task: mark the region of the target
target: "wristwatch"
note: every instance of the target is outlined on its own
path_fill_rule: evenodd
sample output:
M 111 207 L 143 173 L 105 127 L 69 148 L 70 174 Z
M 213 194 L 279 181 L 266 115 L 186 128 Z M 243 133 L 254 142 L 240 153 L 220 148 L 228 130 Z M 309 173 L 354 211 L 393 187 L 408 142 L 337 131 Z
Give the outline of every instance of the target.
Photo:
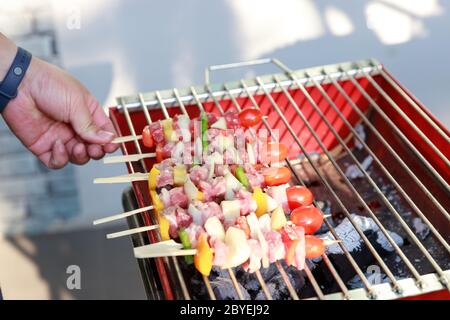
M 5 109 L 9 102 L 17 96 L 18 87 L 23 79 L 30 64 L 32 56 L 29 52 L 22 48 L 18 47 L 17 53 L 11 66 L 4 79 L 0 83 L 0 114 Z

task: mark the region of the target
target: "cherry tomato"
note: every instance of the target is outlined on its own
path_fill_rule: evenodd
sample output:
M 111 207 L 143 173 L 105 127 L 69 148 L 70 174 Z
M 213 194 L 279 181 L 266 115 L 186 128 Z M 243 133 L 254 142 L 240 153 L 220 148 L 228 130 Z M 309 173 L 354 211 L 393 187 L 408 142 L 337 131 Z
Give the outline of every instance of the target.
M 272 167 L 264 170 L 263 173 L 264 179 L 267 186 L 276 186 L 284 184 L 288 182 L 291 178 L 292 177 L 291 172 L 287 167 Z
M 147 148 L 152 148 L 154 145 L 154 141 L 152 135 L 150 131 L 150 128 L 147 124 L 143 130 L 142 134 L 142 138 L 144 146 L 149 147 Z
M 311 259 L 320 257 L 325 251 L 325 245 L 323 240 L 317 237 L 310 235 L 306 235 L 305 238 L 305 257 Z
M 289 208 L 292 210 L 296 209 L 296 208 L 304 206 L 308 206 L 312 204 L 314 198 L 312 192 L 307 188 L 303 186 L 293 186 L 286 189 L 286 193 L 288 201 Z
M 156 159 L 157 163 L 159 163 L 163 161 L 164 159 L 163 151 L 163 147 L 159 145 L 158 144 L 155 151 L 156 155 Z
M 290 219 L 295 225 L 303 227 L 305 230 L 305 234 L 311 234 L 318 230 L 321 226 L 323 222 L 323 215 L 320 210 L 313 206 L 306 207 L 302 207 L 294 209 L 291 214 Z
M 246 127 L 246 128 L 254 126 L 260 123 L 262 118 L 262 115 L 259 109 L 251 107 L 252 108 L 247 108 L 242 110 L 239 114 L 239 119 L 241 126 Z
M 286 157 L 288 152 L 287 147 L 283 144 L 281 143 L 269 142 L 266 147 L 266 150 L 260 150 L 262 151 L 261 162 L 267 164 L 282 162 Z

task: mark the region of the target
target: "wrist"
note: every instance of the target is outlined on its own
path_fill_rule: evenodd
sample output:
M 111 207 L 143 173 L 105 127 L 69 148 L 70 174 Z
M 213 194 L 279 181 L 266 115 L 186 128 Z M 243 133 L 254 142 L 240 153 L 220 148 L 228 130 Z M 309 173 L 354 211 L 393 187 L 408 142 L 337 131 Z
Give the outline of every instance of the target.
M 5 77 L 17 53 L 17 49 L 16 45 L 5 36 L 1 33 L 0 34 L 0 82 Z

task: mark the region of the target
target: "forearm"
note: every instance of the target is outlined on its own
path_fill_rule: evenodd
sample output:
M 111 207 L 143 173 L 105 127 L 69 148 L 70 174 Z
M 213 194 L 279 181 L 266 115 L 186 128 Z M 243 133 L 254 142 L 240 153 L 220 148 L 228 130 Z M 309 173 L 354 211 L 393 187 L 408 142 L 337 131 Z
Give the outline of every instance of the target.
M 3 79 L 9 69 L 14 58 L 17 52 L 17 48 L 15 44 L 5 36 L 1 33 L 0 34 L 0 82 L 2 78 Z

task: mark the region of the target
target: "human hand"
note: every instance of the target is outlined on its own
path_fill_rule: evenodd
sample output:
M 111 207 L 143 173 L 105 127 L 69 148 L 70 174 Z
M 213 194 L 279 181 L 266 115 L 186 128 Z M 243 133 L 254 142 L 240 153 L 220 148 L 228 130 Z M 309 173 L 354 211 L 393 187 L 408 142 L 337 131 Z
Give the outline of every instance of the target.
M 115 152 L 119 146 L 110 143 L 115 135 L 115 131 L 110 120 L 105 114 L 99 103 L 80 82 L 62 70 L 55 66 L 33 57 L 27 72 L 18 90 L 18 96 L 9 102 L 2 114 L 5 121 L 12 131 L 30 151 L 34 154 L 48 167 L 54 169 L 62 168 L 69 162 L 80 165 L 86 163 L 91 159 L 100 159 L 107 153 Z M 5 74 L 16 53 L 16 48 L 13 43 L 0 34 L 0 77 Z

